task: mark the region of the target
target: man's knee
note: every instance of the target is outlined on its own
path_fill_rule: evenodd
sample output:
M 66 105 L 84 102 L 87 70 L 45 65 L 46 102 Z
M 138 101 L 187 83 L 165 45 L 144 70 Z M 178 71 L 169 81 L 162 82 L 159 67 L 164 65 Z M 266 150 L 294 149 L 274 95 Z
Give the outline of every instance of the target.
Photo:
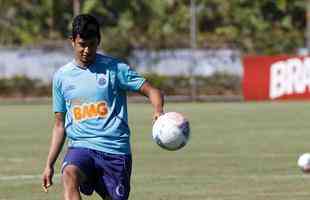
M 62 181 L 65 186 L 74 186 L 78 187 L 80 183 L 81 183 L 83 178 L 82 173 L 79 169 L 79 168 L 73 165 L 68 165 L 63 169 L 62 176 Z

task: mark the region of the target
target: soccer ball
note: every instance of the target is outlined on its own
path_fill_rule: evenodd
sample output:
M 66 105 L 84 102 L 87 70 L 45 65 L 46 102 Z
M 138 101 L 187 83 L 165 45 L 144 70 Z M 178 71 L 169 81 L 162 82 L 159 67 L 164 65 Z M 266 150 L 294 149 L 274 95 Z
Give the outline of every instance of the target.
M 155 122 L 153 126 L 152 133 L 153 138 L 156 143 L 161 147 L 167 150 L 171 150 L 172 151 L 177 150 L 185 146 L 189 139 L 190 132 L 189 121 L 181 114 L 177 112 L 167 112 L 159 117 Z
M 310 172 L 310 153 L 306 153 L 302 154 L 300 157 L 299 155 L 298 161 L 297 163 L 300 168 L 303 172 L 308 173 Z

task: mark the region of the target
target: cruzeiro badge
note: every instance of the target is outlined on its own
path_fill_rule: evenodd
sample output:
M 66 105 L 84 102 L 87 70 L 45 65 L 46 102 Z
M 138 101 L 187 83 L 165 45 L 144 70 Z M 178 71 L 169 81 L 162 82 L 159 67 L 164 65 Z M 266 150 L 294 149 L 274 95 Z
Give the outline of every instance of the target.
M 98 74 L 97 77 L 97 83 L 98 87 L 102 88 L 103 86 L 104 88 L 107 82 L 107 78 L 105 74 Z

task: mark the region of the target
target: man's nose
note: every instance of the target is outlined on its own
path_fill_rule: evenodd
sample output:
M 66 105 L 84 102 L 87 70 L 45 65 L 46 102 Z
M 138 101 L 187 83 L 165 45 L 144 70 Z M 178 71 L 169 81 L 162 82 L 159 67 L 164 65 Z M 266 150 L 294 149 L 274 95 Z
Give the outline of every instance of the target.
M 87 46 L 84 48 L 84 52 L 88 53 L 90 48 Z

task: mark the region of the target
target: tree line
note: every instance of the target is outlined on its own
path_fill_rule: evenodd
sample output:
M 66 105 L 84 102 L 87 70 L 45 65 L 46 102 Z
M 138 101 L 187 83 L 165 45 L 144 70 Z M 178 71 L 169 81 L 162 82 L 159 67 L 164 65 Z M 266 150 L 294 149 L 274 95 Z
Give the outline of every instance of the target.
M 51 97 L 52 85 L 53 84 L 44 82 L 38 79 L 32 79 L 25 76 L 15 76 L 8 78 L 0 78 L 0 98 L 7 98 L 12 97 L 16 98 L 33 97 Z M 241 78 L 240 76 L 224 73 L 216 73 L 210 76 L 196 76 L 197 88 L 197 95 L 201 96 L 212 95 L 221 95 L 232 96 L 236 95 L 238 96 L 242 95 Z M 143 76 L 155 86 L 159 88 L 167 95 L 172 96 L 176 95 L 187 96 L 191 96 L 191 82 L 190 77 L 186 76 L 170 76 L 154 74 L 146 74 Z M 136 95 L 133 93 L 129 93 L 129 95 Z
M 197 48 L 231 48 L 240 49 L 243 53 L 266 54 L 293 53 L 305 44 L 306 14 L 307 0 L 232 0 L 228 1 L 218 0 L 195 0 L 197 21 Z M 166 48 L 190 48 L 190 23 L 191 19 L 190 8 L 190 0 L 80 0 L 80 13 L 90 13 L 96 16 L 102 26 L 102 40 L 100 48 L 109 53 L 116 56 L 127 57 L 133 49 L 150 49 L 154 50 Z M 58 40 L 61 43 L 70 36 L 70 27 L 73 16 L 73 6 L 74 0 L 0 0 L 0 46 L 15 46 L 56 45 Z

